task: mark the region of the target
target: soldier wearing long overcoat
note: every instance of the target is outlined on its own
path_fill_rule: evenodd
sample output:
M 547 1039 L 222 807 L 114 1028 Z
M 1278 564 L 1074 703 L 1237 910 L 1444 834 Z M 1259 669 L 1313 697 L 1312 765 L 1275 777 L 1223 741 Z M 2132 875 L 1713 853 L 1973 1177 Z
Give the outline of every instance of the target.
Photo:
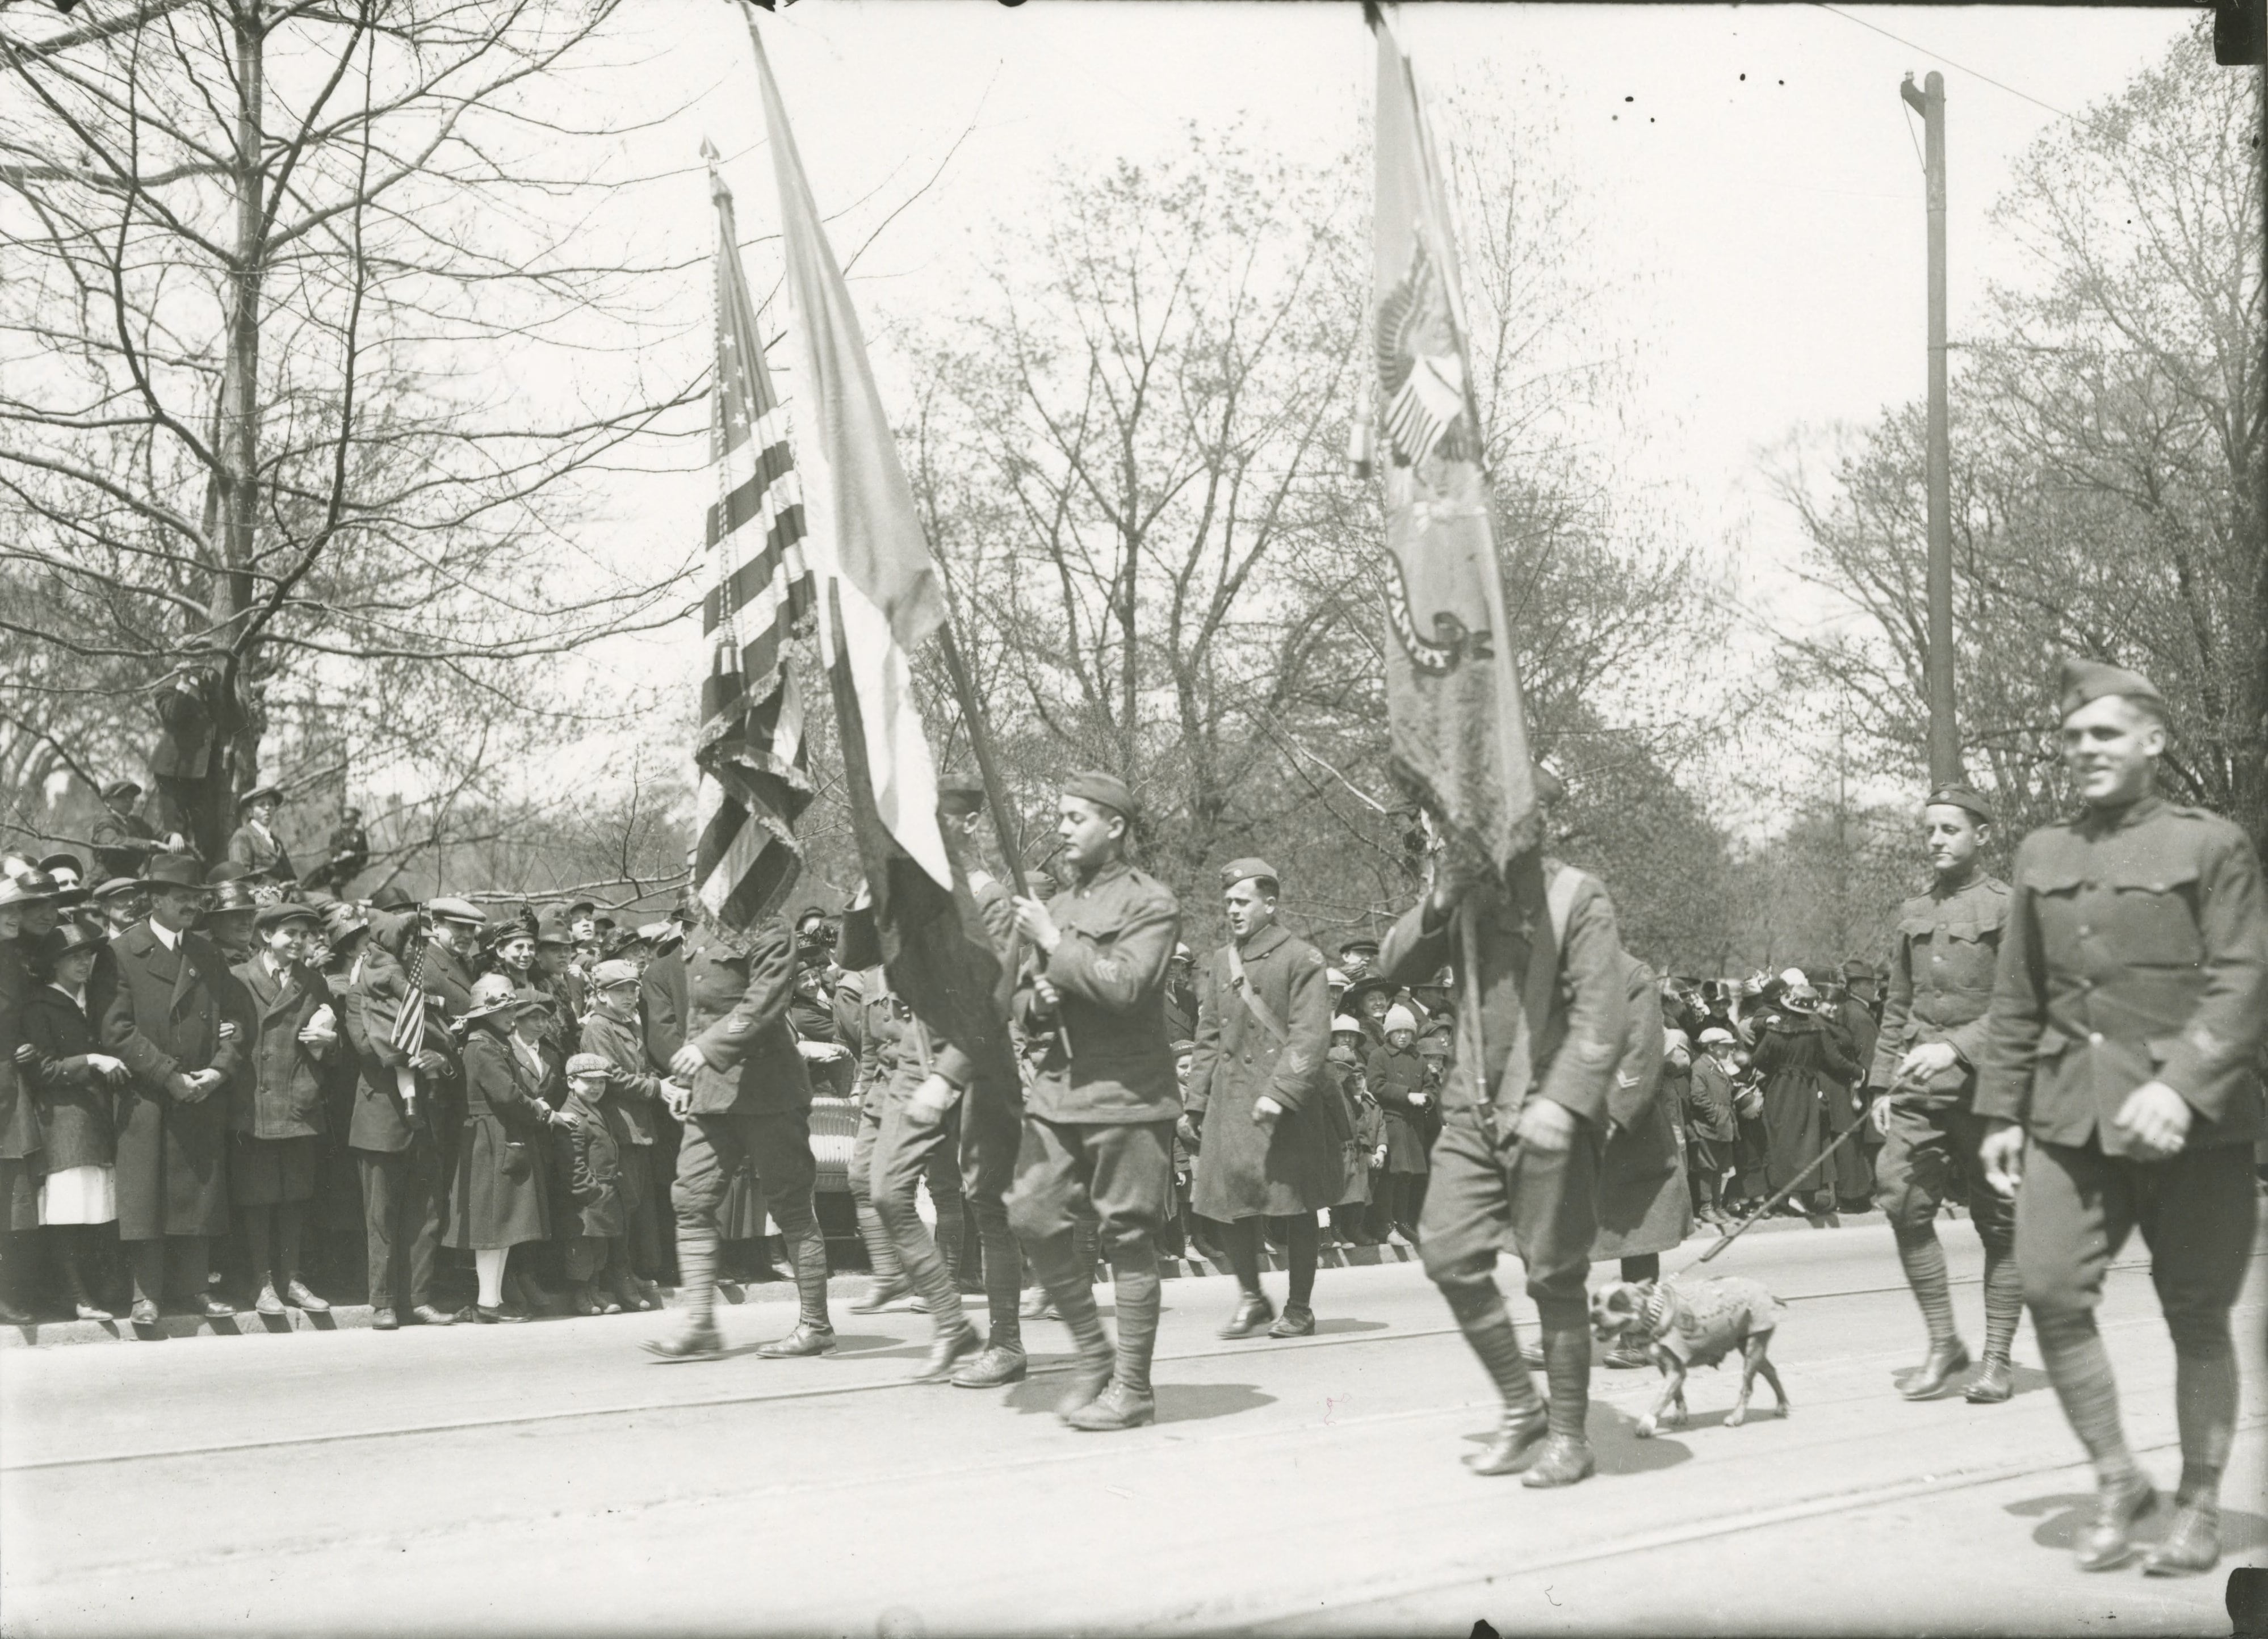
M 1197 1032 L 1183 1111 L 1201 1138 L 1191 1202 L 1195 1212 L 1228 1225 L 1227 1245 L 1244 1294 L 1223 1335 L 1243 1336 L 1267 1327 L 1278 1335 L 1307 1335 L 1314 1330 L 1311 1295 L 1316 1257 L 1317 1212 L 1344 1200 L 1351 1129 L 1344 1103 L 1324 1080 L 1331 1018 L 1325 959 L 1318 949 L 1285 931 L 1275 920 L 1278 886 L 1274 869 L 1257 858 L 1232 863 L 1222 874 L 1233 940 L 1211 953 L 1199 972 Z M 1260 1219 L 1284 1217 L 1292 1266 L 1292 1297 L 1280 1322 L 1261 1292 L 1257 1262 Z

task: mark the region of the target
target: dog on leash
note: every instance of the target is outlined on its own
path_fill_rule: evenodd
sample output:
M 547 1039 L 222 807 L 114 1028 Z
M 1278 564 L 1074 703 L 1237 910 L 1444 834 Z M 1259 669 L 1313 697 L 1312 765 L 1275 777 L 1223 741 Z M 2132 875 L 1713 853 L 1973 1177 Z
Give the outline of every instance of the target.
M 1635 1430 L 1640 1438 L 1651 1437 L 1659 1427 L 1681 1425 L 1686 1421 L 1685 1379 L 1690 1366 L 1715 1366 L 1737 1349 L 1743 1363 L 1737 1402 L 1725 1420 L 1728 1428 L 1745 1422 L 1755 1381 L 1760 1374 L 1772 1389 L 1781 1417 L 1790 1415 L 1791 1405 L 1768 1354 L 1769 1343 L 1785 1312 L 1782 1304 L 1759 1283 L 1740 1277 L 1690 1278 L 1674 1276 L 1666 1281 L 1616 1282 L 1602 1288 L 1590 1297 L 1590 1319 L 1594 1335 L 1602 1344 L 1635 1340 L 1644 1345 L 1664 1379 L 1660 1393 Z

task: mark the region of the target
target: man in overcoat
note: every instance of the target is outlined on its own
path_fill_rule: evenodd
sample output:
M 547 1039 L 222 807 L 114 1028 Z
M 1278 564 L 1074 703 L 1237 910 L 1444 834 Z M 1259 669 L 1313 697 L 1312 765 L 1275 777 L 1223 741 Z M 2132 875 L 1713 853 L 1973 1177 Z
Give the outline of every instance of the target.
M 1027 1099 L 1026 1138 L 1008 1207 L 1012 1226 L 1071 1334 L 1080 1359 L 1060 1413 L 1070 1427 L 1094 1432 L 1130 1429 L 1155 1420 L 1150 1374 L 1161 1297 L 1157 1236 L 1173 1207 L 1172 1140 L 1181 1095 L 1165 1015 L 1165 985 L 1181 922 L 1173 893 L 1127 857 L 1136 800 L 1123 780 L 1101 771 L 1068 779 L 1059 798 L 1057 832 L 1079 884 L 1048 900 L 1016 900 L 1016 929 L 1035 955 L 1019 984 L 1015 1014 L 1037 1056 Z M 1081 1218 L 1098 1219 L 1102 1248 L 1112 1268 L 1117 1337 L 1115 1349 L 1104 1332 L 1089 1282 L 1074 1247 Z
M 314 912 L 304 904 L 285 902 L 262 908 L 255 921 L 264 950 L 232 970 L 250 1003 L 250 1028 L 243 1068 L 235 1081 L 232 1125 L 237 1134 L 231 1159 L 231 1197 L 241 1217 L 261 1314 L 282 1315 L 287 1305 L 318 1313 L 330 1307 L 300 1279 L 306 1218 L 315 1193 L 319 1140 L 323 1131 L 324 1062 L 340 1048 L 341 1032 L 327 984 L 301 960 L 301 942 L 319 927 Z
M 1343 1104 L 1323 1084 L 1330 1025 L 1327 963 L 1316 947 L 1287 933 L 1276 921 L 1280 889 L 1277 871 L 1263 860 L 1245 857 L 1223 868 L 1222 881 L 1231 942 L 1211 953 L 1199 974 L 1197 1032 L 1182 1111 L 1187 1140 L 1198 1146 L 1192 1200 L 1194 1212 L 1219 1222 L 1241 1291 L 1237 1309 L 1219 1334 L 1225 1338 L 1312 1335 L 1315 1325 L 1311 1302 L 1318 1252 L 1317 1211 L 1339 1203 L 1346 1191 L 1346 1157 L 1352 1132 Z M 1262 1290 L 1258 1260 L 1263 1220 L 1284 1217 L 1290 1268 L 1289 1300 L 1279 1319 Z
M 1456 969 L 1461 995 L 1480 990 L 1478 1017 L 1462 1010 L 1469 1044 L 1476 1029 L 1484 1061 L 1469 1049 L 1457 1054 L 1444 1090 L 1444 1127 L 1432 1155 L 1432 1176 L 1420 1225 L 1423 1261 L 1503 1398 L 1499 1424 L 1492 1441 L 1467 1462 L 1483 1475 L 1521 1471 L 1527 1487 L 1572 1485 L 1595 1469 L 1585 1433 L 1591 1359 L 1586 1283 L 1598 1210 L 1599 1169 L 1611 1084 L 1626 1031 L 1628 985 L 1613 906 L 1598 881 L 1553 859 L 1514 867 L 1510 888 L 1479 871 L 1446 869 L 1446 858 L 1425 899 L 1397 922 L 1381 956 L 1388 978 L 1412 983 L 1449 964 Z M 1550 1401 L 1540 1405 L 1492 1268 L 1508 1238 L 1522 1260 L 1541 1319 Z M 1510 1051 L 1523 1028 L 1529 1048 L 1524 1080 Z M 1470 921 L 1480 972 L 1467 972 L 1466 922 Z
M 2086 807 L 2077 818 L 2036 829 L 2017 850 L 1975 1108 L 1991 1124 L 1982 1145 L 1988 1181 L 2015 1200 L 2014 1253 L 2046 1371 L 2097 1474 L 2098 1511 L 2077 1545 L 2080 1568 L 2106 1570 L 2129 1559 L 2132 1522 L 2156 1506 L 2156 1493 L 2124 1442 L 2111 1369 L 2095 1319 L 2109 1264 L 2139 1227 L 2176 1356 L 2176 1411 L 2183 1463 L 2173 1521 L 2143 1563 L 2154 1575 L 2209 1570 L 2220 1554 L 2218 1495 L 2238 1415 L 2237 1369 L 2228 1319 L 2250 1264 L 2258 1204 L 2251 1146 L 2268 1131 L 2259 1069 L 2268 1026 L 2268 911 L 2257 852 L 2241 827 L 2203 809 L 2170 804 L 2155 792 L 2155 766 L 2170 739 L 2165 701 L 2146 677 L 2098 662 L 2072 659 L 2062 668 L 2059 738 L 2064 763 Z
M 1984 1250 L 1984 1338 L 1982 1363 L 1962 1392 L 1971 1403 L 2005 1402 L 2013 1392 L 2011 1352 L 2022 1310 L 2021 1285 L 2013 1251 L 2014 1204 L 1984 1181 L 1979 1151 L 1984 1126 L 1972 1108 L 2001 938 L 2011 901 L 2010 887 L 1981 868 L 1978 853 L 1990 838 L 1991 810 L 1982 796 L 1965 785 L 1948 785 L 1931 791 L 1922 811 L 1923 833 L 1933 878 L 1929 891 L 1904 902 L 1893 934 L 1885 1011 L 1868 1064 L 1873 1124 L 1884 1140 L 1875 1168 L 1876 1198 L 1893 1230 L 1904 1274 L 1926 1321 L 1929 1351 L 1900 1391 L 1912 1400 L 1936 1395 L 1969 1366 L 1969 1353 L 1955 1327 L 1947 1263 L 1934 1222 L 1948 1198 L 1965 1202 Z
M 230 1202 L 227 1173 L 232 1080 L 243 1067 L 249 1026 L 239 989 L 220 953 L 195 928 L 210 893 L 195 856 L 166 854 L 148 866 L 152 903 L 149 918 L 112 942 L 117 980 L 100 1026 L 106 1041 L 127 1064 L 132 1077 L 120 1096 L 116 1158 L 120 1238 L 128 1244 L 136 1325 L 155 1325 L 165 1294 L 167 1245 L 173 1245 L 177 1281 L 191 1313 L 222 1319 L 235 1311 L 206 1290 L 210 1238 L 229 1231 Z
M 797 969 L 794 937 L 786 920 L 775 916 L 741 936 L 703 925 L 685 945 L 688 1005 L 685 1041 L 671 1057 L 672 1076 L 690 1092 L 666 1090 L 685 1128 L 673 1192 L 685 1324 L 676 1337 L 648 1341 L 647 1349 L 666 1362 L 715 1356 L 723 1348 L 713 1314 L 718 1213 L 731 1176 L 745 1159 L 752 1164 L 792 1265 L 800 1305 L 798 1324 L 787 1335 L 759 1347 L 760 1356 L 776 1358 L 826 1354 L 836 1348 L 827 1301 L 827 1253 L 813 1203 L 816 1172 L 809 1134 L 810 1082 L 786 1018 Z
M 438 1127 L 444 1119 L 437 1090 L 452 1083 L 457 1067 L 438 1008 L 428 1011 L 423 1048 L 414 1060 L 393 1040 L 409 986 L 392 944 L 416 938 L 414 911 L 378 911 L 357 949 L 345 998 L 344 1024 L 358 1070 L 347 1137 L 361 1189 L 369 1296 L 375 1330 L 396 1329 L 405 1296 L 410 1319 L 428 1325 L 449 1325 L 456 1317 L 433 1303 L 435 1269 L 449 1190 Z M 342 921 L 338 938 L 354 938 Z

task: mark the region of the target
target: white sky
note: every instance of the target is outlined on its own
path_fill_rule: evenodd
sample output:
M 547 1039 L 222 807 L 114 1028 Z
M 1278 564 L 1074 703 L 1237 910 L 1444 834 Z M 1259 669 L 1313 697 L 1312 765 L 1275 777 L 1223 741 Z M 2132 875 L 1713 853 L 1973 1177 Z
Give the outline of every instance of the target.
M 1637 285 L 1627 316 L 1650 410 L 1631 459 L 1690 497 L 1694 537 L 1721 547 L 1751 598 L 1778 599 L 1795 533 L 1757 481 L 1757 454 L 1801 425 L 1865 421 L 1924 390 L 1924 221 L 1918 123 L 1898 98 L 1902 74 L 1939 69 L 1948 78 L 1951 326 L 1956 342 L 1989 277 L 2021 274 L 1985 216 L 2015 157 L 2059 117 L 2115 92 L 2191 25 L 2192 12 L 2164 9 L 1438 4 L 1405 7 L 1400 31 L 1428 85 L 1468 97 L 1520 97 L 1558 127 L 1557 154 L 1590 196 L 1594 224 L 1580 250 L 1602 275 Z M 895 217 L 852 276 L 887 382 L 890 336 L 952 298 L 988 228 L 1040 209 L 1054 164 L 1148 153 L 1174 143 L 1183 123 L 1246 120 L 1248 138 L 1322 161 L 1353 141 L 1369 99 L 1373 50 L 1356 4 L 1037 2 L 1012 10 L 987 0 L 807 0 L 762 23 L 821 210 L 850 209 L 836 237 L 845 255 L 969 133 L 936 184 Z M 709 0 L 642 0 L 606 83 L 626 118 L 655 121 L 624 141 L 615 204 L 646 253 L 699 256 L 711 233 L 696 146 L 706 134 L 724 151 L 747 237 L 771 232 L 775 207 L 747 41 L 734 8 Z M 698 537 L 707 481 L 694 470 L 665 481 L 624 481 L 608 531 L 677 555 Z M 630 645 L 600 661 L 628 687 L 675 664 L 690 681 L 700 664 L 690 621 L 681 643 Z M 682 360 L 696 368 L 710 325 L 705 275 L 688 283 Z

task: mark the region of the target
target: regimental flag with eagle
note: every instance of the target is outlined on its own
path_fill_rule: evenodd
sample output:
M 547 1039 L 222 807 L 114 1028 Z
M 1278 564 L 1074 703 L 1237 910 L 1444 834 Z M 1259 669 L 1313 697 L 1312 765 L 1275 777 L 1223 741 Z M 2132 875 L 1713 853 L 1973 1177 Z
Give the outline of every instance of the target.
M 777 912 L 799 875 L 802 857 L 793 827 L 811 798 L 802 702 L 786 652 L 786 639 L 814 615 L 815 583 L 804 558 L 805 511 L 790 446 L 787 415 L 774 390 L 739 251 L 732 195 L 716 169 L 717 151 L 704 142 L 719 234 L 717 271 L 718 341 L 714 379 L 711 449 L 719 491 L 706 524 L 713 579 L 703 603 L 703 629 L 711 651 L 695 753 L 699 774 L 693 871 L 696 896 L 725 927 L 741 930 Z
M 748 18 L 779 197 L 785 273 L 804 427 L 813 556 L 825 580 L 825 647 L 843 754 L 845 795 L 866 881 L 866 902 L 846 922 L 845 951 L 855 925 L 872 926 L 871 960 L 884 966 L 894 992 L 973 1063 L 976 1084 L 1012 1089 L 1017 1082 L 1007 1023 L 996 998 L 1000 966 L 960 860 L 939 825 L 936 768 L 914 686 L 911 656 L 946 623 L 946 596 L 885 412 L 847 284 L 825 232 L 754 17 Z
M 1410 64 L 1383 16 L 1366 6 L 1377 48 L 1374 304 L 1378 456 L 1385 484 L 1388 541 L 1395 571 L 1388 594 L 1386 666 L 1394 772 L 1459 846 L 1472 849 L 1501 871 L 1540 842 L 1535 782 L 1498 561 L 1497 532 L 1471 380 L 1459 263 L 1443 182 Z

